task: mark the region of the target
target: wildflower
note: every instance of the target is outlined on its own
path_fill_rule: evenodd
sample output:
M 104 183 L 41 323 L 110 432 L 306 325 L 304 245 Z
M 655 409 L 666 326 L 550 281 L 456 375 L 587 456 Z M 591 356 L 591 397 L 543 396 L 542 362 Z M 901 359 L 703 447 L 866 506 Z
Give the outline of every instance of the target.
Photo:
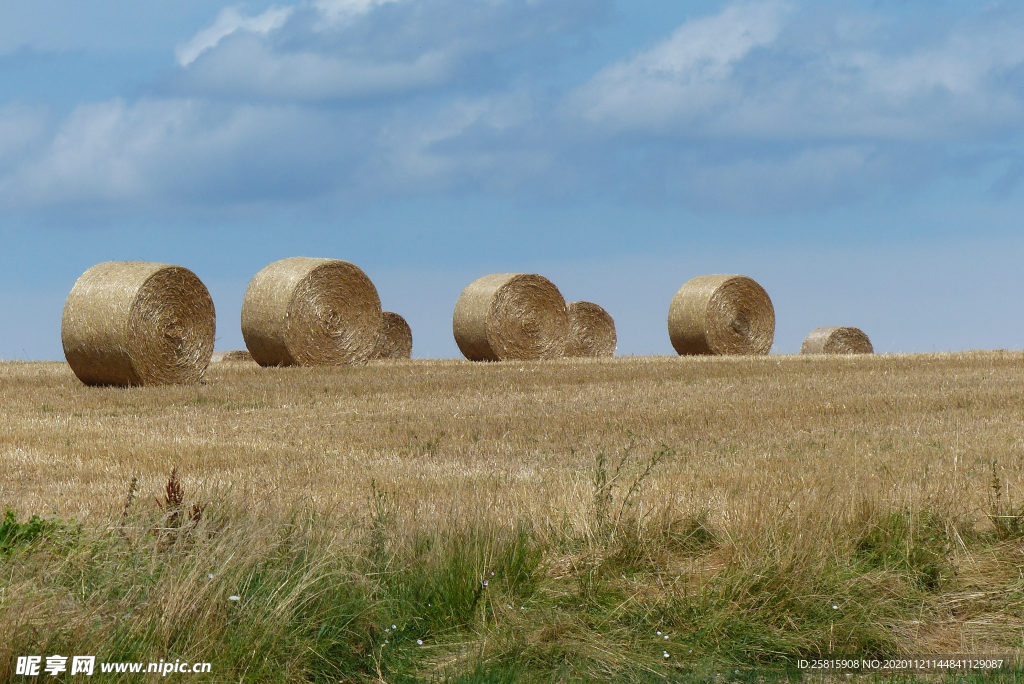
M 658 631 L 655 633 L 659 636 L 663 635 L 662 634 L 662 632 L 660 631 Z
M 234 595 L 228 597 L 229 602 L 230 601 L 234 601 L 236 602 L 240 600 L 240 596 Z
M 833 605 L 832 608 L 834 610 L 838 610 L 838 606 L 837 605 Z
M 422 645 L 423 643 L 424 642 L 420 639 L 417 639 L 417 642 L 415 642 L 419 645 Z
M 669 638 L 669 636 L 668 635 L 664 635 L 664 640 L 668 640 Z
M 668 658 L 670 657 L 669 653 L 667 651 L 663 651 L 663 657 L 667 659 Z
M 209 573 L 208 576 L 209 579 L 213 579 L 213 574 L 211 573 Z
M 483 582 L 483 586 L 486 587 L 488 586 L 489 582 L 488 580 L 484 580 Z
M 392 624 L 391 629 L 397 629 L 396 625 L 394 624 Z
M 491 576 L 493 577 L 495 573 L 492 570 L 490 573 L 490 577 Z

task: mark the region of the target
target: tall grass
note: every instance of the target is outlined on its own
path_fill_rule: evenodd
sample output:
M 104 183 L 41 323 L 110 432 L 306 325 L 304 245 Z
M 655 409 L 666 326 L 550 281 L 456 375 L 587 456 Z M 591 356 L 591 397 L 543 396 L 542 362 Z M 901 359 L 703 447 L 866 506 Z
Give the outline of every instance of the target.
M 211 661 L 214 681 L 295 682 L 444 682 L 679 681 L 785 679 L 796 676 L 795 661 L 816 656 L 880 657 L 922 653 L 911 625 L 941 621 L 943 607 L 983 585 L 988 612 L 997 606 L 1009 616 L 1020 607 L 1023 586 L 1018 576 L 984 570 L 989 560 L 1024 562 L 1023 540 L 927 512 L 866 506 L 856 518 L 781 520 L 771 532 L 750 539 L 710 525 L 707 511 L 685 516 L 671 509 L 649 510 L 631 503 L 670 452 L 666 447 L 643 460 L 626 451 L 609 475 L 605 456 L 595 457 L 591 517 L 584 525 L 541 526 L 525 517 L 507 525 L 461 524 L 430 528 L 409 524 L 395 507 L 395 494 L 372 485 L 365 518 L 334 516 L 299 508 L 283 519 L 262 517 L 228 506 L 190 507 L 173 472 L 162 501 L 127 506 L 104 525 L 35 518 L 22 522 L 10 511 L 0 529 L 0 681 L 13 680 L 12 665 L 18 654 L 92 654 L 107 662 Z M 975 573 L 964 571 L 964 554 L 970 554 Z M 129 681 L 139 675 L 124 674 L 104 681 Z M 1020 649 L 1015 637 L 998 645 Z

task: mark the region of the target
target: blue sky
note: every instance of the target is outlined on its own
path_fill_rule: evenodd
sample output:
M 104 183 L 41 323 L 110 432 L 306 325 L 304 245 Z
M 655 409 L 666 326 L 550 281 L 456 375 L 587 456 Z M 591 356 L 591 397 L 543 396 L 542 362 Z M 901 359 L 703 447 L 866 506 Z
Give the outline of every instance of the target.
M 140 259 L 187 265 L 209 285 L 218 310 L 218 349 L 240 348 L 240 304 L 248 279 L 268 262 L 291 255 L 324 256 L 354 260 L 375 280 L 385 308 L 404 314 L 413 326 L 415 357 L 455 357 L 450 315 L 462 286 L 491 271 L 543 272 L 568 298 L 600 302 L 617 320 L 621 354 L 672 353 L 664 323 L 670 298 L 682 282 L 699 273 L 744 273 L 762 282 L 776 303 L 776 353 L 795 353 L 806 333 L 820 325 L 856 325 L 867 331 L 880 352 L 1020 347 L 1024 334 L 1024 238 L 1024 11 L 1018 4 L 914 0 L 858 2 L 616 2 L 612 0 L 308 0 L 272 2 L 0 1 L 0 358 L 61 359 L 59 314 L 77 275 L 99 260 Z

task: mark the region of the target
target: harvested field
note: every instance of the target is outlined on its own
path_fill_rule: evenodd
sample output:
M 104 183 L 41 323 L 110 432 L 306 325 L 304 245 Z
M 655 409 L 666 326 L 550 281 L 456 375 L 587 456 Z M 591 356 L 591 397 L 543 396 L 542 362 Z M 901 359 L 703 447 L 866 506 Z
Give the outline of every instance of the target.
M 880 495 L 897 505 L 913 505 L 970 486 L 970 507 L 984 504 L 994 458 L 1016 483 L 1024 450 L 1024 354 L 996 352 L 809 360 L 797 356 L 743 359 L 669 357 L 476 364 L 460 361 L 407 361 L 385 366 L 309 369 L 213 365 L 202 384 L 194 387 L 92 388 L 81 386 L 64 363 L 7 363 L 0 365 L 0 465 L 5 473 L 2 500 L 21 512 L 86 517 L 118 507 L 131 477 L 138 475 L 144 490 L 160 488 L 171 465 L 177 465 L 189 486 L 261 507 L 311 501 L 330 509 L 357 510 L 371 479 L 398 490 L 406 502 L 446 512 L 451 504 L 501 518 L 527 507 L 537 513 L 577 508 L 589 486 L 587 473 L 598 450 L 613 454 L 632 438 L 644 453 L 665 441 L 681 454 L 654 477 L 656 496 L 686 507 L 706 507 L 730 521 L 753 513 L 750 504 L 783 495 L 804 507 L 827 496 Z
M 177 467 L 188 504 L 206 504 L 208 513 L 243 510 L 261 526 L 284 524 L 297 509 L 332 518 L 350 535 L 377 520 L 390 520 L 388 551 L 403 559 L 425 534 L 528 529 L 540 555 L 531 596 L 536 622 L 496 613 L 455 626 L 415 671 L 434 675 L 472 670 L 482 652 L 487 662 L 550 668 L 522 654 L 585 663 L 590 675 L 611 677 L 663 667 L 661 651 L 629 635 L 671 629 L 673 667 L 695 667 L 712 655 L 748 665 L 782 662 L 815 653 L 1023 653 L 1024 634 L 1024 353 L 981 352 L 959 354 L 816 357 L 662 357 L 521 362 L 409 361 L 353 367 L 264 369 L 244 364 L 213 364 L 200 386 L 93 388 L 82 386 L 64 363 L 0 364 L 0 501 L 19 513 L 106 525 L 121 518 L 132 479 L 137 477 L 136 516 L 154 515 L 172 466 Z M 14 607 L 0 608 L 0 635 L 16 632 Z M 251 554 L 253 537 L 240 534 Z

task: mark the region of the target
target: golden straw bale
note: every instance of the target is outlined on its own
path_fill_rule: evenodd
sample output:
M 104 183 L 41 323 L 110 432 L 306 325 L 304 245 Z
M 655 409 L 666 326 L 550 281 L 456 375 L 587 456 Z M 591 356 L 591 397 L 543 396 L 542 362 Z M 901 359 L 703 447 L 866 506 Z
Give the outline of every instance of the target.
M 801 349 L 801 354 L 873 354 L 873 347 L 867 335 L 860 329 L 853 327 L 821 327 L 812 331 L 803 342 Z
M 521 360 L 559 358 L 564 353 L 569 327 L 568 315 L 563 297 L 555 285 L 541 275 L 532 274 L 500 273 L 488 275 L 474 281 L 464 289 L 457 303 L 453 318 L 453 332 L 458 345 L 465 358 L 478 361 L 514 359 Z
M 613 319 L 604 308 L 591 302 L 578 301 L 567 304 L 570 327 L 565 353 L 566 357 L 610 357 L 614 355 L 617 343 L 615 324 Z
M 376 346 L 372 358 L 377 359 L 410 359 L 413 343 L 411 328 L 403 317 L 395 312 L 386 311 L 382 315 L 382 321 L 381 328 L 378 334 Z
M 673 297 L 668 316 L 668 330 L 673 347 L 680 355 L 761 355 L 769 353 L 774 338 L 775 318 L 773 305 L 766 291 L 751 278 L 739 275 L 707 275 L 693 278 L 684 284 Z
M 121 262 L 111 261 L 92 266 L 78 279 L 67 298 L 62 317 L 62 341 L 65 357 L 76 376 L 85 384 L 126 386 L 199 382 L 208 367 L 213 350 L 216 325 L 214 304 L 206 287 L 192 271 L 183 267 L 149 262 Z
M 332 259 L 295 257 L 280 260 L 265 267 L 250 282 L 243 301 L 241 321 L 244 340 L 254 360 L 262 366 L 307 366 L 363 363 L 372 356 L 381 322 L 381 306 L 376 288 L 363 271 L 351 262 Z

